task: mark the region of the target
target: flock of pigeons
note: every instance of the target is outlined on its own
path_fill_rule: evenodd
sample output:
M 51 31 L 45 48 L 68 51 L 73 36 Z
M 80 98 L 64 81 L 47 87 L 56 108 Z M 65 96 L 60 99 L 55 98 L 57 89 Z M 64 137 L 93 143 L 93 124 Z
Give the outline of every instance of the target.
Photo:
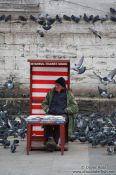
M 20 114 L 16 117 L 9 115 L 7 110 L 5 110 L 6 105 L 7 106 L 6 104 L 1 108 L 0 115 L 0 144 L 2 144 L 4 148 L 10 148 L 11 152 L 13 153 L 15 152 L 17 147 L 19 143 L 19 138 L 22 139 L 24 139 L 26 135 L 26 122 L 25 118 L 20 115 Z
M 106 146 L 107 150 L 106 150 L 109 155 L 112 155 L 114 152 L 116 155 L 116 112 L 114 112 L 109 116 L 106 114 L 98 112 L 94 113 L 81 113 L 77 115 L 76 119 L 76 123 L 75 132 L 74 136 L 71 137 L 72 141 L 76 140 L 76 139 L 83 143 L 87 142 L 93 146 L 91 147 L 96 147 L 97 145 Z
M 61 23 L 64 21 L 62 20 L 68 21 L 72 21 L 76 23 L 78 23 L 82 20 L 83 20 L 87 23 L 91 23 L 94 24 L 99 21 L 101 21 L 101 23 L 106 22 L 104 21 L 110 20 L 114 22 L 116 22 L 116 10 L 113 8 L 108 9 L 110 10 L 110 14 L 109 15 L 105 15 L 105 17 L 101 17 L 98 15 L 95 16 L 93 15 L 88 16 L 85 12 L 83 16 L 79 15 L 81 16 L 77 16 L 73 15 L 69 16 L 64 14 L 62 17 L 57 14 L 55 17 L 52 17 L 47 14 L 45 16 L 41 16 L 41 15 L 37 17 L 32 15 L 31 14 L 29 18 L 28 18 L 25 16 L 19 16 L 18 19 L 12 19 L 12 15 L 5 16 L 4 14 L 0 16 L 0 21 L 10 22 L 19 23 L 24 23 L 24 24 L 29 20 L 33 21 L 41 25 L 41 26 L 43 30 L 37 30 L 37 33 L 41 36 L 39 37 L 44 37 L 44 31 L 47 31 L 51 29 L 53 24 L 56 22 Z M 98 32 L 90 28 L 89 28 L 91 32 L 97 36 L 101 39 L 101 37 L 98 33 Z
M 106 86 L 111 83 L 114 84 L 116 84 L 116 79 L 115 81 L 114 77 L 116 74 L 116 68 L 114 69 L 107 75 L 103 77 L 102 77 L 96 73 L 94 72 L 93 72 L 94 74 L 101 84 L 105 86 L 104 89 L 103 89 L 98 86 L 99 95 L 102 97 L 108 98 L 112 98 L 113 96 L 113 94 L 112 93 L 108 93 Z M 75 71 L 79 74 L 83 74 L 87 69 L 86 66 L 83 65 L 84 57 L 83 55 L 78 61 L 78 62 L 74 64 L 71 68 L 71 69 Z
M 100 144 L 103 148 L 105 146 L 108 155 L 116 154 L 116 112 L 114 112 L 110 115 L 100 112 L 93 113 L 87 112 L 89 113 L 78 113 L 76 118 L 76 122 L 74 134 L 69 139 L 69 141 L 73 141 L 78 140 L 82 143 L 88 143 L 92 145 L 92 147 L 96 147 Z M 26 128 L 26 117 L 22 117 L 20 114 L 16 116 L 10 115 L 9 115 L 7 110 L 5 110 L 5 108 L 7 109 L 7 104 L 6 104 L 1 108 L 0 115 L 0 144 L 2 144 L 5 149 L 10 147 L 11 153 L 15 153 L 18 145 L 19 145 L 19 140 L 21 139 L 23 140 L 26 136 L 27 129 Z

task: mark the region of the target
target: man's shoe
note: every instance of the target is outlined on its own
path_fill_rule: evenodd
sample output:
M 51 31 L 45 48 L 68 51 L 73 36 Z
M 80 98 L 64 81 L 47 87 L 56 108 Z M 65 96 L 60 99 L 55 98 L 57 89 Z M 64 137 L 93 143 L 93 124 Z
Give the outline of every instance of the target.
M 57 146 L 54 140 L 49 140 L 46 144 L 46 150 L 52 152 L 56 150 Z

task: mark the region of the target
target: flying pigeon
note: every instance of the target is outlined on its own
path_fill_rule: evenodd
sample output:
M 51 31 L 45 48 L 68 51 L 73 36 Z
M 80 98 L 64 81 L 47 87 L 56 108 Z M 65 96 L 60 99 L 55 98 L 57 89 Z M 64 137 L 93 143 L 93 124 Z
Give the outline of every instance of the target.
M 80 60 L 79 60 L 77 64 L 73 65 L 75 66 L 71 68 L 79 73 L 77 74 L 81 74 L 85 72 L 86 68 L 86 67 L 83 66 L 84 56 L 82 56 Z
M 37 34 L 38 33 L 40 37 L 44 37 L 44 32 L 40 30 L 37 30 Z
M 112 70 L 107 76 L 103 77 L 101 77 L 94 72 L 93 72 L 95 75 L 99 80 L 102 84 L 106 85 L 111 82 L 111 83 L 116 84 L 116 82 L 113 78 L 116 74 L 116 68 Z
M 110 13 L 114 15 L 116 14 L 116 10 L 114 8 L 110 8 Z
M 101 36 L 98 31 L 95 30 L 91 28 L 88 29 L 93 33 L 93 34 L 101 39 Z

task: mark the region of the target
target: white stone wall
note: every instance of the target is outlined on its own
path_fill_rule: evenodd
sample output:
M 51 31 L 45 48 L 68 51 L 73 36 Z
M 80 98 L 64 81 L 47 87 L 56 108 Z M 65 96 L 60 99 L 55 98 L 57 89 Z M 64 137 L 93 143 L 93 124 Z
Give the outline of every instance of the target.
M 62 17 L 65 14 L 71 16 L 72 14 L 77 16 L 82 15 L 82 17 L 85 12 L 88 15 L 100 15 L 100 17 L 104 17 L 110 14 L 110 7 L 116 8 L 116 1 L 114 0 L 74 0 L 19 0 L 0 0 L 0 16 L 3 14 L 7 15 L 11 14 L 13 19 L 7 22 L 1 21 L 0 26 L 0 82 L 4 82 L 10 73 L 15 74 L 15 81 L 21 83 L 21 86 L 24 87 L 29 88 L 29 79 L 30 73 L 28 59 L 70 59 L 71 66 L 79 60 L 83 54 L 85 58 L 84 64 L 87 68 L 86 72 L 82 75 L 78 75 L 75 71 L 71 71 L 71 87 L 76 95 L 89 96 L 94 95 L 92 94 L 98 95 L 98 91 L 97 86 L 100 85 L 98 79 L 94 76 L 93 71 L 97 73 L 102 76 L 108 74 L 112 69 L 116 68 L 116 22 L 107 21 L 102 24 L 100 21 L 94 24 L 88 24 L 82 20 L 77 24 L 72 21 L 70 22 L 63 20 L 62 24 L 55 22 L 52 27 L 49 31 L 45 32 L 40 25 L 29 20 L 29 16 L 32 15 L 37 16 L 41 14 L 43 15 L 48 14 L 53 17 L 57 14 Z M 16 20 L 20 14 L 28 18 L 27 22 L 16 23 Z M 91 32 L 90 32 L 89 28 L 92 28 L 100 32 L 102 39 L 97 37 Z M 110 85 L 107 86 L 110 92 L 116 94 L 116 90 L 115 85 Z M 38 29 L 43 30 L 45 34 L 45 37 L 40 37 L 36 32 Z

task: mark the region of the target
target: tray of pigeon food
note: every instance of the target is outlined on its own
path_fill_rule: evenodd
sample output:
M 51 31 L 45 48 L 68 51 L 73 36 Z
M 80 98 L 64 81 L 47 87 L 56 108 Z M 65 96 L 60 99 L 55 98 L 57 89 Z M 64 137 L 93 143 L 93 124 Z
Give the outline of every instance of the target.
M 65 122 L 65 118 L 63 116 L 59 115 L 31 115 L 27 117 L 26 120 L 27 122 L 34 123 L 38 123 L 36 122 L 41 123 L 64 123 Z

